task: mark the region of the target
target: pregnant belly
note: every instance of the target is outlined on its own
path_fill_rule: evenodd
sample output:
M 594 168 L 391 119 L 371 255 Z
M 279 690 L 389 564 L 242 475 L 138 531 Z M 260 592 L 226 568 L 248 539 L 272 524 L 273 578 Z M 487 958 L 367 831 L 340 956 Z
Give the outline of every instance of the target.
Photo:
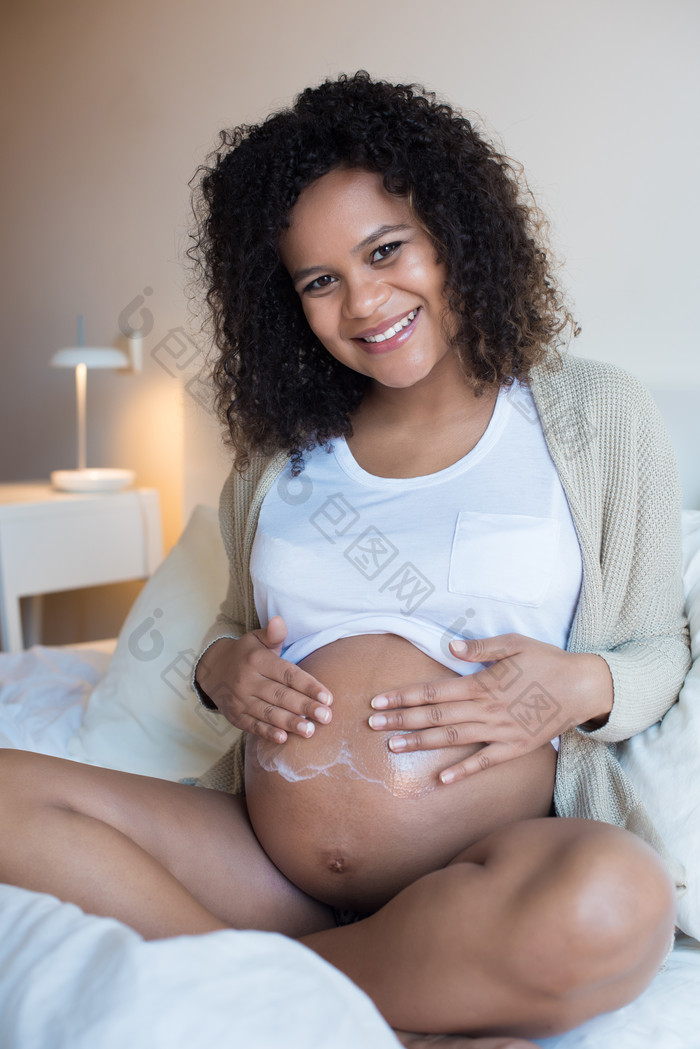
M 284 874 L 307 893 L 324 902 L 369 914 L 421 875 L 446 865 L 455 855 L 496 828 L 514 820 L 551 814 L 556 754 L 551 744 L 447 786 L 437 779 L 441 771 L 479 748 L 479 744 L 406 754 L 392 754 L 386 742 L 393 733 L 371 730 L 369 700 L 381 691 L 457 675 L 402 638 L 389 634 L 341 638 L 306 657 L 300 665 L 330 689 L 334 696 L 332 723 L 318 726 L 310 740 L 292 735 L 282 746 L 249 737 L 246 749 L 246 797 L 251 823 L 265 851 Z

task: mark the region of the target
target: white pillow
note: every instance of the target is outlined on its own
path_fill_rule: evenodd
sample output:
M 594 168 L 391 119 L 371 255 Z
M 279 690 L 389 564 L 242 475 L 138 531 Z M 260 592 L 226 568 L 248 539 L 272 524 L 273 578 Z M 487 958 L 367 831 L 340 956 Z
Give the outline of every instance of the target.
M 193 661 L 198 653 L 201 640 L 215 618 L 228 584 L 228 565 L 219 530 L 217 514 L 213 508 L 197 506 L 180 540 L 144 587 L 126 619 L 106 675 L 91 694 L 81 728 L 68 744 L 68 756 L 93 764 L 170 779 L 200 775 L 232 745 L 238 732 L 226 719 L 203 708 L 189 685 Z
M 694 662 L 687 676 L 678 700 L 659 723 L 618 746 L 620 762 L 634 784 L 670 853 L 685 866 L 688 889 L 678 901 L 678 925 L 687 933 L 700 940 L 700 511 L 683 511 L 683 573 L 686 610 L 690 623 L 691 645 Z

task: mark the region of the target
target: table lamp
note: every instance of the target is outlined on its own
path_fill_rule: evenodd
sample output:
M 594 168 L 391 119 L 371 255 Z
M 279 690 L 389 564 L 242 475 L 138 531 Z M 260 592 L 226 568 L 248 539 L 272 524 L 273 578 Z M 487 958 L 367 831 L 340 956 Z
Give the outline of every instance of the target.
M 78 346 L 59 350 L 52 357 L 50 363 L 52 367 L 71 368 L 75 369 L 77 420 L 77 469 L 56 470 L 51 473 L 51 484 L 59 490 L 75 492 L 92 492 L 117 491 L 129 486 L 134 480 L 134 471 L 125 469 L 103 468 L 88 468 L 86 464 L 86 384 L 88 369 L 128 369 L 139 370 L 140 337 L 136 336 L 129 340 L 130 354 L 114 348 L 84 347 L 83 342 L 83 319 L 81 315 L 78 319 Z

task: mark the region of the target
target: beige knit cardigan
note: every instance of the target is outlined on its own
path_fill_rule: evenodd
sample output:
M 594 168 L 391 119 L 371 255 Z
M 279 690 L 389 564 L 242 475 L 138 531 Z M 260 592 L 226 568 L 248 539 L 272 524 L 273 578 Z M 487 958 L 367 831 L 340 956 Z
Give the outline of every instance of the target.
M 690 664 L 687 622 L 684 617 L 681 577 L 680 494 L 677 466 L 665 427 L 648 392 L 632 376 L 606 363 L 550 353 L 545 363 L 532 370 L 530 383 L 547 444 L 565 491 L 580 544 L 583 566 L 582 586 L 567 645 L 568 651 L 597 653 L 608 662 L 614 685 L 614 704 L 606 724 L 592 732 L 574 726 L 563 734 L 557 762 L 554 801 L 557 816 L 590 818 L 622 826 L 646 839 L 662 855 L 682 889 L 685 871 L 667 852 L 630 781 L 616 759 L 614 745 L 657 722 L 676 699 Z M 217 619 L 203 641 L 202 652 L 220 637 L 236 637 L 260 626 L 255 607 L 249 564 L 261 503 L 290 457 L 285 453 L 254 459 L 244 477 L 232 470 L 220 497 L 220 526 L 230 565 L 229 588 Z M 199 780 L 201 785 L 243 793 L 243 738 Z M 204 691 L 196 687 L 203 704 L 215 708 Z

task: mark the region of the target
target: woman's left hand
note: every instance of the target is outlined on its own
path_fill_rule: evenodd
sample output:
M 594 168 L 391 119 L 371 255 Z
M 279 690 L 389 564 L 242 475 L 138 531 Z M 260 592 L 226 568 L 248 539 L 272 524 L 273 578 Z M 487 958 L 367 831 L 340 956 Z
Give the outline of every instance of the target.
M 484 639 L 451 642 L 451 651 L 461 660 L 488 664 L 474 673 L 386 692 L 373 698 L 370 705 L 377 711 L 368 721 L 375 730 L 399 730 L 404 734 L 390 737 L 387 745 L 396 753 L 429 750 L 476 743 L 484 744 L 479 751 L 440 773 L 442 783 L 455 782 L 481 770 L 521 756 L 541 746 L 573 726 L 590 722 L 604 724 L 613 704 L 613 685 L 607 662 L 595 654 L 567 652 L 555 646 L 518 634 L 506 634 Z

